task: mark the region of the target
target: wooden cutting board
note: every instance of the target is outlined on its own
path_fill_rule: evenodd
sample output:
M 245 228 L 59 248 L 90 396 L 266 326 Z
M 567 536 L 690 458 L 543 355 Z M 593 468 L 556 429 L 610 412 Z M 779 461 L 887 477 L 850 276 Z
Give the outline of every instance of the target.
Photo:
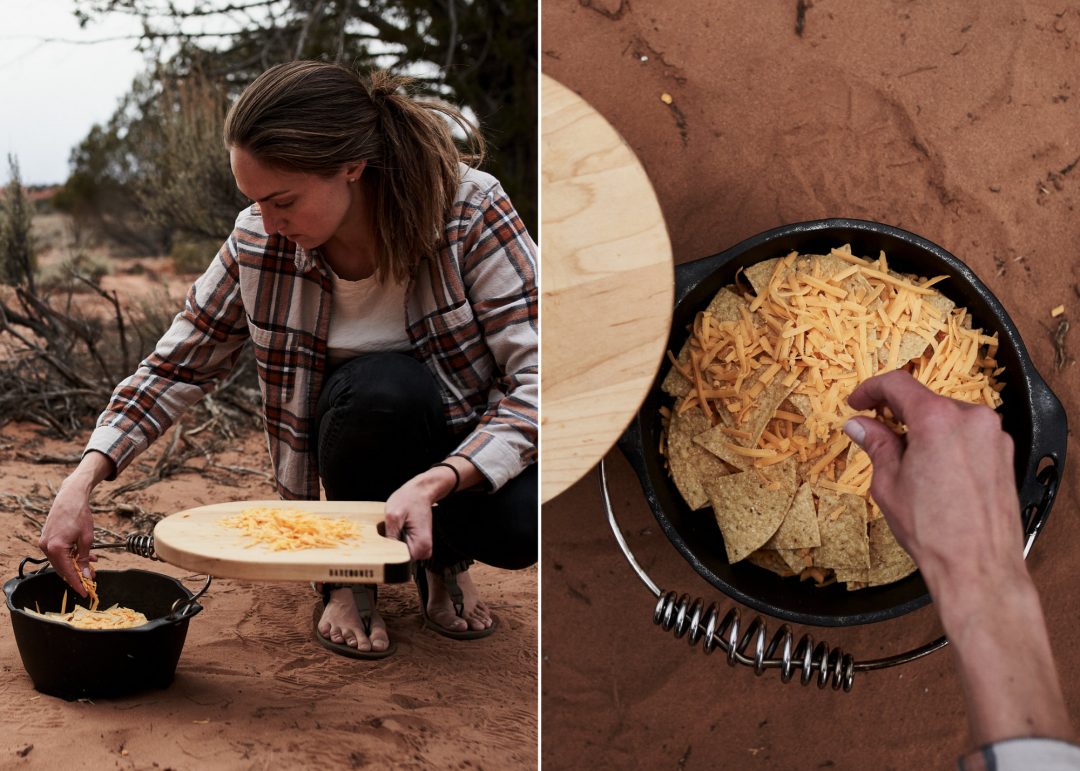
M 542 502 L 548 501 L 579 480 L 609 451 L 639 408 L 662 362 L 672 318 L 674 294 L 674 272 L 671 247 L 662 213 L 648 177 L 633 152 L 609 123 L 579 96 L 546 75 L 542 77 L 542 364 Z
M 347 583 L 400 583 L 410 580 L 408 548 L 404 542 L 388 539 L 379 534 L 378 525 L 384 521 L 384 502 L 306 501 L 274 501 L 239 501 L 209 505 L 176 513 L 158 522 L 153 533 L 156 556 L 172 565 L 217 577 L 272 581 L 329 581 Z M 296 508 L 326 517 L 346 517 L 360 524 L 362 535 L 356 545 L 289 551 L 271 551 L 267 545 L 258 543 L 238 530 L 216 524 L 222 519 L 256 507 L 279 508 Z

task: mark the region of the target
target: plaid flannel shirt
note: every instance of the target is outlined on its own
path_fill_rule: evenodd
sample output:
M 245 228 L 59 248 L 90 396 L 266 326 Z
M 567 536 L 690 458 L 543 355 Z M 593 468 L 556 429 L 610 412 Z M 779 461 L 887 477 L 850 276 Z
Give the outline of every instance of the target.
M 959 759 L 958 764 L 959 771 L 1080 771 L 1080 749 L 1077 745 L 1058 740 L 1032 737 L 1006 740 L 980 748 Z
M 238 215 L 234 231 L 207 270 L 189 290 L 184 310 L 137 371 L 117 386 L 84 452 L 97 449 L 115 461 L 115 476 L 230 372 L 249 336 L 253 342 L 263 400 L 264 425 L 279 494 L 283 499 L 318 500 L 320 493 L 312 425 L 323 380 L 333 284 L 317 250 L 307 251 L 281 236 L 265 233 L 257 204 Z M 539 395 L 537 273 L 535 247 L 495 177 L 461 166 L 464 173 L 443 246 L 419 262 L 406 288 L 406 320 L 415 356 L 429 368 L 440 385 L 449 429 L 463 438 L 453 453 L 473 461 L 495 491 L 537 459 Z

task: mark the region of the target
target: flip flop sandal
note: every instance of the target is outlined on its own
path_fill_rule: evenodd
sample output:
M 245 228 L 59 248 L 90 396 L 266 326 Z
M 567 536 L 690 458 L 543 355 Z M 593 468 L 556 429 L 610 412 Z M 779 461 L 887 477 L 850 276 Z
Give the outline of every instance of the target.
M 376 604 L 378 597 L 378 584 L 336 584 L 324 583 L 322 591 L 322 604 L 316 606 L 314 612 L 314 629 L 316 638 L 320 645 L 333 652 L 346 657 L 363 660 L 377 660 L 389 657 L 396 651 L 396 645 L 391 639 L 386 649 L 379 651 L 374 650 L 362 651 L 343 643 L 336 643 L 320 634 L 318 627 L 323 610 L 328 603 L 332 590 L 349 586 L 366 635 L 370 638 L 372 605 L 369 601 L 367 589 L 373 588 Z
M 498 619 L 492 615 L 492 625 L 486 629 L 476 630 L 468 629 L 461 631 L 452 630 L 436 623 L 428 616 L 427 608 L 430 591 L 425 567 L 416 562 L 412 562 L 413 578 L 417 585 L 420 597 L 420 605 L 425 627 L 451 639 L 462 640 L 472 640 L 487 637 L 494 633 L 498 625 Z M 469 563 L 460 564 L 443 570 L 443 579 L 458 617 L 463 617 L 464 607 L 464 595 L 456 579 L 457 572 L 466 569 Z

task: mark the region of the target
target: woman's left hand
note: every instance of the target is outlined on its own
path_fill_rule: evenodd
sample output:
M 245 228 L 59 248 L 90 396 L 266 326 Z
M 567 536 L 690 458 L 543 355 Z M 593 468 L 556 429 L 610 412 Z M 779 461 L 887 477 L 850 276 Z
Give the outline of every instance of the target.
M 458 471 L 458 475 L 444 466 L 436 466 L 412 478 L 390 496 L 386 503 L 385 510 L 386 538 L 405 540 L 413 560 L 429 559 L 432 555 L 433 505 L 457 489 L 465 489 L 481 481 L 484 477 L 471 462 L 458 456 L 453 456 L 444 462 L 454 466 Z
M 413 560 L 430 558 L 432 550 L 432 506 L 436 499 L 426 489 L 421 476 L 415 477 L 393 493 L 387 501 L 385 509 L 386 538 L 405 540 Z

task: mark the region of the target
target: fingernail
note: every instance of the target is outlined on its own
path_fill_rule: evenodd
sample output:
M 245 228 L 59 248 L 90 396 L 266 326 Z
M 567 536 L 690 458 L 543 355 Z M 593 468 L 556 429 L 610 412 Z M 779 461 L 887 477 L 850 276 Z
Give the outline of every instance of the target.
M 92 577 L 90 569 L 87 567 L 88 568 L 83 568 L 82 571 L 83 576 L 89 579 Z
M 843 426 L 844 431 L 855 443 L 861 447 L 865 436 L 865 431 L 859 422 L 852 419 L 847 421 Z

